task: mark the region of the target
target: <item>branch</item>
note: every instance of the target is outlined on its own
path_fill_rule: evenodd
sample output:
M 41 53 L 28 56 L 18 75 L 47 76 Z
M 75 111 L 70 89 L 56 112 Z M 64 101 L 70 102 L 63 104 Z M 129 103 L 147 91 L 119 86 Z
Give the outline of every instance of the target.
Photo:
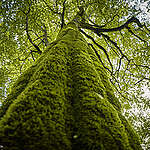
M 126 27 L 130 33 L 145 43 L 147 43 L 147 42 L 137 35 L 132 31 L 130 27 Z
M 40 40 L 44 43 L 46 42 L 42 39 L 40 38 L 44 36 L 45 35 L 40 36 L 35 32 L 32 30 L 28 30 L 29 33 L 29 31 L 34 33 L 37 37 L 35 40 L 32 40 L 33 42 L 39 39 Z
M 108 47 L 110 47 L 117 56 L 119 57 L 118 51 L 115 51 L 113 46 L 112 46 L 108 43 L 107 39 L 104 38 L 105 42 L 107 43 Z
M 97 51 L 92 44 L 89 43 L 88 45 L 90 45 L 93 49 L 95 53 L 99 59 L 103 67 L 107 70 L 112 74 L 112 73 L 109 68 L 106 67 L 103 62 L 100 56 Z
M 150 67 L 145 65 L 138 65 L 134 63 L 130 65 L 135 65 L 137 67 L 141 67 L 145 68 L 150 69 Z
M 44 43 L 46 42 L 42 41 L 44 40 L 40 38 L 44 36 L 45 35 L 40 35 L 42 36 L 39 36 L 35 39 L 32 41 L 34 42 L 38 40 L 40 40 Z
M 93 25 L 87 23 L 83 23 L 83 25 L 81 21 L 80 26 L 82 28 L 89 29 L 95 32 L 95 33 L 108 32 L 120 31 L 125 28 L 127 28 L 129 24 L 135 22 L 141 29 L 143 26 L 138 19 L 133 16 L 133 17 L 128 20 L 127 21 L 127 22 L 120 26 L 115 28 L 107 29 L 96 27 L 94 29 Z
M 34 51 L 31 51 L 31 55 L 34 62 L 35 60 L 35 59 L 32 52 Z
M 143 81 L 143 80 L 147 80 L 150 81 L 150 78 L 148 78 L 143 76 L 143 78 L 136 82 L 134 85 L 136 85 Z
M 113 72 L 113 67 L 112 63 L 111 62 L 108 54 L 104 47 L 103 47 L 96 42 L 95 41 L 93 38 L 94 37 L 92 37 L 84 32 L 84 31 L 80 29 L 81 32 L 88 38 L 92 40 L 94 44 L 98 46 L 102 51 L 103 49 L 103 51 L 107 58 L 110 65 L 112 69 L 112 71 L 109 72 Z
M 41 25 L 37 23 L 35 24 L 40 27 L 43 33 L 43 35 L 42 36 L 37 36 L 39 35 L 35 32 L 31 30 L 37 37 L 39 37 L 39 38 L 36 39 L 40 39 L 43 43 L 43 45 L 44 43 L 46 47 L 47 46 L 49 42 L 48 39 L 49 35 L 48 37 L 46 26 L 45 23 L 40 23 L 43 25 Z M 43 37 L 42 40 L 40 37 Z M 34 39 L 34 41 L 35 41 L 35 40 Z
M 28 27 L 29 29 L 28 24 L 28 14 L 29 14 L 31 9 L 32 1 L 31 2 L 29 5 L 29 9 L 27 13 L 25 13 L 26 15 L 26 28 L 25 28 L 27 35 L 28 39 L 30 42 L 36 49 L 39 54 L 43 53 L 42 52 L 39 47 L 35 44 L 34 43 L 32 40 L 31 36 L 30 38 L 29 30 Z
M 120 16 L 117 14 L 115 14 L 112 18 L 111 20 L 104 24 L 105 25 L 100 26 L 95 23 L 88 17 L 87 16 L 88 19 L 93 25 L 90 26 L 101 28 L 105 27 L 105 26 L 114 20 L 116 16 Z
M 119 76 L 119 72 L 120 70 L 123 57 L 123 55 L 119 60 L 118 70 L 117 68 L 116 72 L 118 72 L 117 78 Z
M 61 15 L 61 21 L 62 19 L 61 26 L 61 30 L 63 28 L 64 24 L 64 20 L 65 8 L 65 4 L 66 0 L 64 0 L 63 5 L 63 11 Z
M 20 67 L 20 75 L 22 73 L 22 69 L 24 64 L 25 64 L 25 62 L 28 58 L 31 53 L 31 52 L 24 58 L 26 59 L 20 60 L 19 58 L 19 61 L 23 61 Z
M 119 51 L 122 56 L 123 57 L 124 57 L 129 61 L 128 57 L 124 54 L 123 53 L 120 48 L 117 44 L 117 43 L 112 40 L 111 40 L 109 36 L 102 33 L 101 34 L 101 35 L 99 33 L 95 33 L 100 37 L 102 34 L 102 36 L 112 43 Z
M 118 93 L 126 100 L 126 99 L 130 101 L 128 97 L 123 95 L 121 91 L 122 90 L 120 86 L 120 85 L 118 85 L 119 89 L 117 87 L 111 79 L 110 80 L 110 81 Z M 115 79 L 115 83 L 116 81 L 116 79 L 113 77 Z M 128 92 L 127 94 L 129 95 Z M 119 84 L 118 81 L 117 82 Z

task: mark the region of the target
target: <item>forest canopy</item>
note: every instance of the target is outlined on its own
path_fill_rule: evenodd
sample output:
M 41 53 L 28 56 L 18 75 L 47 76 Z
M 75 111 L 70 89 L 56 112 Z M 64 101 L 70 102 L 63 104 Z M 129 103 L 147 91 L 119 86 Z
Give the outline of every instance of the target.
M 0 100 L 2 104 L 9 93 L 11 92 L 11 88 L 13 84 L 22 73 L 34 64 L 44 51 L 55 41 L 58 34 L 62 28 L 75 18 L 78 13 L 80 17 L 73 20 L 78 24 L 78 28 L 87 41 L 89 46 L 93 49 L 99 60 L 99 62 L 104 68 L 108 75 L 110 81 L 117 97 L 118 97 L 124 109 L 122 111 L 125 115 L 132 123 L 139 134 L 141 135 L 143 147 L 150 148 L 150 139 L 149 128 L 150 124 L 149 120 L 150 106 L 150 100 L 148 96 L 144 97 L 143 95 L 146 89 L 150 93 L 150 20 L 147 15 L 150 14 L 150 0 L 135 0 L 129 1 L 125 0 L 2 0 L 0 3 L 0 80 Z

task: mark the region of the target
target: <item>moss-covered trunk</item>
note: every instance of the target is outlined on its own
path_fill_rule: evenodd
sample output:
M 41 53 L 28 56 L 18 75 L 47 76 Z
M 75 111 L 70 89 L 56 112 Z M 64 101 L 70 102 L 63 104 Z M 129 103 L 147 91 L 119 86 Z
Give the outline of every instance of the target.
M 121 107 L 119 102 L 114 95 L 107 78 L 107 76 L 103 68 L 100 64 L 93 50 L 89 48 L 87 43 L 74 24 L 72 23 L 63 28 L 59 34 L 56 41 L 52 43 L 32 67 L 30 68 L 18 79 L 6 101 L 3 105 L 0 113 L 1 117 L 0 126 L 0 145 L 3 145 L 5 149 L 14 150 L 42 150 L 40 149 L 49 150 L 140 150 L 141 148 L 137 136 L 132 128 L 126 120 L 121 114 Z

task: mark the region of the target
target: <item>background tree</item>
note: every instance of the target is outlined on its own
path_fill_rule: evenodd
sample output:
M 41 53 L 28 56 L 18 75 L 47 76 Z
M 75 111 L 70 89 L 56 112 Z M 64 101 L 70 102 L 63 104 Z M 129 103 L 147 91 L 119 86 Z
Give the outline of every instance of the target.
M 5 101 L 3 100 L 6 95 L 6 90 L 8 87 L 7 93 L 9 93 L 11 85 L 16 79 L 16 78 L 31 66 L 35 64 L 35 60 L 45 51 L 46 47 L 51 47 L 58 34 L 59 30 L 63 28 L 66 24 L 75 18 L 77 11 L 81 13 L 75 21 L 80 31 L 85 37 L 88 42 L 90 47 L 94 50 L 99 62 L 108 74 L 109 79 L 114 86 L 114 90 L 119 93 L 118 96 L 123 106 L 127 109 L 131 107 L 134 104 L 144 103 L 147 108 L 149 105 L 143 101 L 149 101 L 142 99 L 137 99 L 137 96 L 141 95 L 141 87 L 149 84 L 149 54 L 150 50 L 149 49 L 149 24 L 144 20 L 143 24 L 138 18 L 139 13 L 134 9 L 130 10 L 125 2 L 121 1 L 97 1 L 99 0 L 91 1 L 63 1 L 59 0 L 51 1 L 44 0 L 36 1 L 16 1 L 10 0 L 8 1 L 2 1 L 1 6 L 1 12 L 2 14 L 1 21 L 1 76 L 2 98 L 4 110 L 9 106 L 9 102 L 15 98 L 13 94 Z M 24 90 L 26 82 L 23 80 L 25 84 L 20 84 L 20 88 L 16 82 L 17 88 Z M 34 72 L 34 67 L 31 68 L 33 69 L 30 73 Z M 135 96 L 135 89 L 137 93 Z M 146 127 L 149 125 L 145 125 L 144 128 Z M 131 117 L 130 120 L 134 120 Z

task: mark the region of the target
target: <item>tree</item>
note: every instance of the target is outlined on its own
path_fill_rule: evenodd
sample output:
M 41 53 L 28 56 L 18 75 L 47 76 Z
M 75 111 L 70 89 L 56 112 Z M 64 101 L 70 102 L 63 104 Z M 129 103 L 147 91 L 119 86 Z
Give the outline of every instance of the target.
M 4 146 L 4 149 L 58 149 L 56 150 L 83 149 L 105 149 L 124 150 L 141 149 L 140 143 L 137 135 L 129 123 L 122 114 L 121 100 L 127 99 L 126 93 L 121 94 L 132 87 L 127 85 L 128 81 L 132 85 L 141 84 L 143 80 L 149 80 L 149 61 L 148 54 L 149 45 L 148 36 L 149 32 L 148 25 L 142 23 L 134 16 L 129 16 L 129 11 L 126 4 L 121 1 L 101 1 L 97 0 L 93 1 L 48 1 L 44 0 L 38 1 L 16 1 L 10 0 L 2 2 L 2 27 L 3 31 L 1 35 L 4 41 L 1 44 L 3 49 L 1 57 L 3 58 L 1 62 L 4 71 L 3 75 L 7 79 L 2 82 L 5 84 L 11 74 L 11 81 L 14 73 L 9 69 L 15 67 L 16 72 L 24 72 L 17 80 L 6 100 L 3 101 L 0 113 L 1 120 L 0 121 L 0 145 Z M 118 91 L 123 98 L 117 99 L 113 91 Z M 121 20 L 124 16 L 128 16 L 130 19 Z M 23 65 L 18 63 L 23 60 Z M 112 82 L 114 87 L 110 86 Z

